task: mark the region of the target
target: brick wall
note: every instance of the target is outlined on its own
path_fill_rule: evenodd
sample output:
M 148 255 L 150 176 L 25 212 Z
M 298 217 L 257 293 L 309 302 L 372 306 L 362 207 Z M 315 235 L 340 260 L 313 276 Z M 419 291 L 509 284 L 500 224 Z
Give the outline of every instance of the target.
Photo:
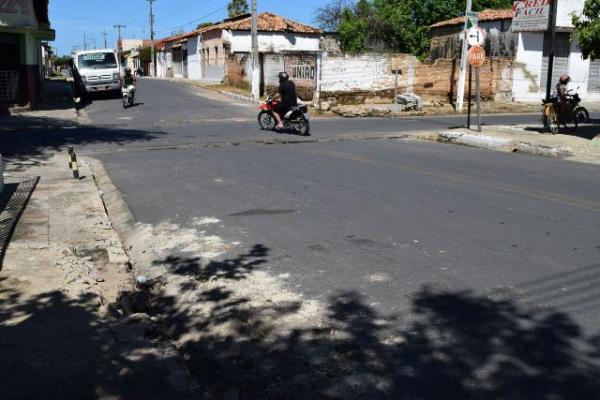
M 422 63 L 412 56 L 403 54 L 363 54 L 328 57 L 323 60 L 321 99 L 344 104 L 361 104 L 373 98 L 393 99 L 396 76 L 393 71 L 398 71 L 398 93 L 411 91 L 428 99 L 437 99 L 454 102 L 456 94 L 460 67 L 458 60 L 440 59 L 433 63 Z M 485 62 L 480 71 L 481 92 L 484 99 L 491 99 L 499 97 L 511 99 L 513 59 L 509 58 L 492 58 Z
M 237 53 L 229 56 L 226 60 L 226 79 L 228 84 L 245 89 L 250 89 L 251 73 L 251 56 L 247 53 Z

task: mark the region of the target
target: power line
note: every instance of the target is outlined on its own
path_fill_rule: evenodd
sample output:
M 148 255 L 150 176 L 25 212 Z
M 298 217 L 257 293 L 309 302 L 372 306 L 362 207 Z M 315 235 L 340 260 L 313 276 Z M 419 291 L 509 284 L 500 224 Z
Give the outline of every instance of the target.
M 187 9 L 181 9 L 182 12 L 175 12 L 177 13 L 167 15 L 166 18 L 161 18 L 161 22 L 169 21 L 190 13 L 190 8 L 194 8 L 197 6 L 201 6 L 203 7 L 207 5 L 213 1 L 214 0 L 201 0 L 199 1 L 201 2 L 194 5 L 192 4 L 198 0 L 195 0 L 195 1 L 184 7 L 187 7 Z
M 182 28 L 188 25 L 199 22 L 210 16 L 211 16 L 226 9 L 227 5 L 220 7 L 210 13 L 188 22 L 171 28 L 165 29 L 156 32 L 160 32 L 173 31 L 179 28 Z

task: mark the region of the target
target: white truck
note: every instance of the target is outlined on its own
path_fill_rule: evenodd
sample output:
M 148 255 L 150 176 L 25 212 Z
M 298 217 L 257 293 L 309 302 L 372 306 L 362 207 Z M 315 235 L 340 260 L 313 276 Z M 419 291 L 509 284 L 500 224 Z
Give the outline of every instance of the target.
M 121 96 L 121 71 L 116 51 L 112 49 L 95 49 L 75 52 L 73 55 L 73 75 L 75 83 L 81 94 L 85 96 L 94 93 L 107 91 L 117 93 Z

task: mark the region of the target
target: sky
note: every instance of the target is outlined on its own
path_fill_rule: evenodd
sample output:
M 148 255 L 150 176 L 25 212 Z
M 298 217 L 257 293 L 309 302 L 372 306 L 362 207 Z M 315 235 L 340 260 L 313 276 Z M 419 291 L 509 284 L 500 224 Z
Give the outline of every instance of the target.
M 127 25 L 122 31 L 122 38 L 149 38 L 149 4 L 147 0 L 50 0 L 50 19 L 52 27 L 56 32 L 56 40 L 53 45 L 61 56 L 69 54 L 74 46 L 83 49 L 85 34 L 88 48 L 104 47 L 104 31 L 106 31 L 108 47 L 113 47 L 117 36 L 117 30 L 114 25 Z M 155 18 L 155 30 L 157 38 L 168 36 L 174 31 L 181 29 L 185 31 L 193 30 L 199 23 L 208 21 L 213 22 L 219 21 L 227 17 L 226 7 L 229 0 L 154 0 Z M 329 0 L 304 0 L 300 3 L 288 0 L 257 0 L 258 12 L 270 11 L 307 24 L 313 24 L 315 9 L 327 3 Z

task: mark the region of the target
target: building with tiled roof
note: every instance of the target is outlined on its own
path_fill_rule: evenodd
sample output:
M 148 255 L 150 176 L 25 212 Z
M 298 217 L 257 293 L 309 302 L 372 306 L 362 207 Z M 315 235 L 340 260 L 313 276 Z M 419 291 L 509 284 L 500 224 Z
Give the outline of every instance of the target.
M 243 14 L 202 28 L 161 40 L 156 47 L 164 46 L 158 61 L 158 69 L 163 76 L 220 81 L 227 80 L 231 83 L 245 87 L 249 83 L 251 43 L 251 14 Z M 295 79 L 300 90 L 306 89 L 307 96 L 311 96 L 316 84 L 316 54 L 320 51 L 322 30 L 270 12 L 264 12 L 257 15 L 258 44 L 264 78 L 263 89 L 276 84 L 276 73 L 282 70 L 288 70 L 291 76 Z
M 512 9 L 501 10 L 487 9 L 480 12 L 478 17 L 480 23 L 494 21 L 508 20 L 512 20 Z M 465 16 L 460 16 L 455 18 L 443 21 L 438 22 L 430 26 L 432 29 L 450 26 L 463 26 L 465 22 Z

